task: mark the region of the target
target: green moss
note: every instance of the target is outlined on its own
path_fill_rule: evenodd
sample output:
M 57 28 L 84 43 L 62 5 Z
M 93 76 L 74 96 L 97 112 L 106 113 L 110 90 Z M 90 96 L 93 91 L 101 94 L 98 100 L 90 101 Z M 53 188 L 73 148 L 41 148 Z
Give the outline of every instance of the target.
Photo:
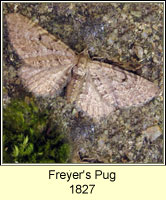
M 40 111 L 32 99 L 29 99 L 25 101 L 19 100 L 14 100 L 4 109 L 3 116 L 3 162 L 6 163 L 64 163 L 69 160 L 70 152 L 70 147 L 68 139 L 66 137 L 67 129 L 61 124 L 57 124 L 56 121 L 51 121 L 47 110 L 43 111 L 45 112 Z

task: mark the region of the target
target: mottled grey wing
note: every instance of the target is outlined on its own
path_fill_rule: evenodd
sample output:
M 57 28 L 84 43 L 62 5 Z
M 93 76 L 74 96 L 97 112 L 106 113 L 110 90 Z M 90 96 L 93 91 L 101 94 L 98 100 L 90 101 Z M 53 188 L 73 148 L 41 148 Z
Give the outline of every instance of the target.
M 101 96 L 103 100 L 104 101 L 109 105 L 113 105 L 116 107 L 123 108 L 133 106 L 138 106 L 143 104 L 149 101 L 158 94 L 158 87 L 156 86 L 151 82 L 139 76 L 121 69 L 115 66 L 114 66 L 107 64 L 94 61 L 90 61 L 87 63 L 91 79 L 96 89 Z
M 6 19 L 8 28 L 8 32 L 10 41 L 17 53 L 24 62 L 24 65 L 19 69 L 19 74 L 25 86 L 32 92 L 36 95 L 40 95 L 45 96 L 53 94 L 61 90 L 65 85 L 70 77 L 71 70 L 73 66 L 77 63 L 77 57 L 73 51 L 69 47 L 42 28 L 27 18 L 17 13 L 7 14 Z
M 69 85 L 68 86 L 68 92 L 67 97 L 70 102 L 75 102 L 76 107 L 79 111 L 83 111 L 88 115 L 93 118 L 97 120 L 101 120 L 99 119 L 106 116 L 115 109 L 113 105 L 106 103 L 108 102 L 103 101 L 101 94 L 97 91 L 95 86 L 90 77 L 89 76 L 85 76 L 84 78 L 73 77 Z
M 141 77 L 134 74 L 120 69 L 111 65 L 94 61 L 87 61 L 87 71 L 85 76 L 82 82 L 82 87 L 81 92 L 76 92 L 77 90 L 79 91 L 76 83 L 80 81 L 76 80 L 73 80 L 73 91 L 71 94 L 71 101 L 74 96 L 74 100 L 76 103 L 77 107 L 87 113 L 89 116 L 98 120 L 109 115 L 113 111 L 117 108 L 126 108 L 132 106 L 138 106 L 143 104 L 151 100 L 155 96 L 156 96 L 158 92 L 158 88 L 154 84 L 147 80 Z
M 88 115 L 93 118 L 98 120 L 101 118 L 106 116 L 115 109 L 114 105 L 113 104 L 113 99 L 112 102 L 104 101 L 103 98 L 102 94 L 97 89 L 93 79 L 92 78 L 90 72 L 89 74 L 88 66 L 84 66 L 85 62 L 84 64 L 80 63 L 73 69 L 73 75 L 71 80 L 67 88 L 67 98 L 70 102 L 74 102 L 76 106 L 76 107 L 79 111 L 83 111 Z M 97 64 L 92 62 L 92 66 Z M 108 89 L 106 88 L 101 88 L 104 89 Z

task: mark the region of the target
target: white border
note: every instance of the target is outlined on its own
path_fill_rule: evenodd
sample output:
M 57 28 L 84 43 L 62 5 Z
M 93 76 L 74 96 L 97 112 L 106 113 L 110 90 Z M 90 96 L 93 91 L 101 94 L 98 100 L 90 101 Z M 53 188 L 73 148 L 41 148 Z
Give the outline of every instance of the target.
M 1 166 L 164 166 L 165 164 L 165 126 L 163 128 L 163 139 L 164 137 L 163 146 L 164 146 L 163 151 L 163 160 L 164 162 L 159 164 L 121 164 L 101 163 L 97 163 L 77 164 L 53 164 L 20 164 L 22 163 L 16 164 L 4 164 L 2 163 L 3 157 L 3 153 L 2 155 L 3 150 L 2 146 L 3 144 L 3 140 L 2 136 L 3 130 L 2 116 L 3 112 L 3 102 L 2 94 L 3 87 L 2 89 L 3 80 L 2 82 L 3 76 L 2 70 L 3 62 L 3 44 L 2 46 L 3 40 L 3 31 L 2 33 L 3 27 L 3 3 L 101 3 L 105 2 L 110 3 L 138 3 L 136 2 L 141 3 L 163 3 L 164 8 L 164 12 L 163 21 L 164 26 L 163 35 L 164 33 L 163 42 L 163 48 L 164 52 L 163 54 L 164 64 L 163 68 L 164 66 L 164 100 L 165 98 L 165 1 L 121 1 L 77 1 L 45 1 L 47 2 L 41 1 L 1 1 L 1 159 Z M 163 106 L 165 112 L 165 100 Z M 165 125 L 165 115 L 164 116 L 164 120 L 163 124 Z

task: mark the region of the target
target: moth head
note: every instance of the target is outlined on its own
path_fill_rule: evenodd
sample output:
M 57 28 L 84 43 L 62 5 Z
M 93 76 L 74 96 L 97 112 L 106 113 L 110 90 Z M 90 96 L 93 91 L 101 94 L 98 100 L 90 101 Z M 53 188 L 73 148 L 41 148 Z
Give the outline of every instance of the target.
M 78 60 L 78 67 L 85 68 L 86 68 L 88 59 L 89 58 L 83 55 L 81 55 Z

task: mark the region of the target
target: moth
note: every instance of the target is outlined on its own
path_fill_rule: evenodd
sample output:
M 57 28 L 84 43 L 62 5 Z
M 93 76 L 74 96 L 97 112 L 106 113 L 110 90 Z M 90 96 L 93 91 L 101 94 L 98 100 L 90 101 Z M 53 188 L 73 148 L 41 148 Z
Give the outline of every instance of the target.
M 92 118 L 99 120 L 104 117 L 106 117 L 116 109 L 142 105 L 149 101 L 158 94 L 158 87 L 151 82 L 139 76 L 127 71 L 123 70 L 116 66 L 97 61 L 90 60 L 86 55 L 78 55 L 65 44 L 38 25 L 22 15 L 17 13 L 6 14 L 6 18 L 9 38 L 12 45 L 19 56 L 22 59 L 23 63 L 18 72 L 25 87 L 36 96 L 53 96 L 60 93 L 63 89 L 63 88 L 67 86 L 67 98 L 70 103 L 74 103 L 78 111 L 82 111 Z

